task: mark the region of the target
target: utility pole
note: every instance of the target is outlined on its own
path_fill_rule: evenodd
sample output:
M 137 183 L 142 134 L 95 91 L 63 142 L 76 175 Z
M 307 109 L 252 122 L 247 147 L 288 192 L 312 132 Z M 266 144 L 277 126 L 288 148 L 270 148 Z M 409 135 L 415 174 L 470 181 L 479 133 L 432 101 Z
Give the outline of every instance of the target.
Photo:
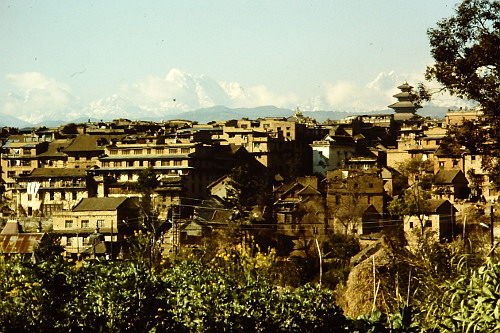
M 492 252 L 494 249 L 494 217 L 493 202 L 490 207 L 490 230 L 491 242 Z

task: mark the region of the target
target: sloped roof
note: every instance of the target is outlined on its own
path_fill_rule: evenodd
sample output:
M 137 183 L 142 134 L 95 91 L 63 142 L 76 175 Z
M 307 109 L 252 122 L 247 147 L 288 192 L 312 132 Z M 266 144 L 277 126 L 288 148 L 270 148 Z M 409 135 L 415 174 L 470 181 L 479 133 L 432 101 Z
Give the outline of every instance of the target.
M 426 200 L 426 203 L 424 208 L 424 212 L 427 213 L 436 213 L 439 208 L 444 204 L 447 202 L 451 205 L 452 205 L 453 209 L 456 213 L 457 210 L 456 209 L 448 200 L 444 199 L 428 199 L 430 200 Z
M 0 234 L 0 252 L 5 253 L 12 254 L 16 253 L 26 254 L 33 253 L 35 249 L 38 245 L 45 234 L 43 233 L 22 233 L 18 234 Z
M 321 195 L 321 193 L 315 189 L 308 185 L 309 186 L 307 186 L 298 192 L 298 194 L 303 196 L 306 195 Z
M 57 141 L 50 142 L 47 148 L 47 151 L 37 155 L 37 157 L 63 157 L 68 155 L 63 152 L 63 149 L 67 147 L 71 142 L 67 140 L 55 140 Z
M 10 220 L 12 221 L 7 221 L 7 222 L 1 232 L 1 234 L 18 234 L 18 233 L 22 232 L 21 228 L 18 221 L 16 220 Z
M 125 202 L 129 198 L 125 197 L 101 197 L 99 198 L 85 198 L 80 201 L 73 209 L 73 211 L 110 211 L 117 210 L 119 206 Z
M 467 180 L 465 178 L 465 177 L 460 169 L 454 169 L 450 170 L 440 170 L 435 174 L 434 179 L 435 184 L 452 184 L 462 173 L 463 179 Z
M 69 177 L 82 177 L 86 176 L 86 169 L 78 168 L 37 168 L 32 171 L 30 175 L 25 178 L 36 178 Z
M 98 146 L 97 141 L 104 139 L 110 144 L 112 139 L 121 139 L 126 135 L 95 135 L 83 134 L 77 136 L 71 143 L 71 144 L 64 149 L 64 152 L 92 151 L 100 151 L 104 150 L 104 146 Z
M 399 101 L 395 103 L 388 106 L 388 107 L 393 108 L 406 108 L 410 110 L 412 109 L 410 108 L 421 108 L 421 106 L 410 101 Z M 414 111 L 410 111 L 408 112 L 412 112 Z

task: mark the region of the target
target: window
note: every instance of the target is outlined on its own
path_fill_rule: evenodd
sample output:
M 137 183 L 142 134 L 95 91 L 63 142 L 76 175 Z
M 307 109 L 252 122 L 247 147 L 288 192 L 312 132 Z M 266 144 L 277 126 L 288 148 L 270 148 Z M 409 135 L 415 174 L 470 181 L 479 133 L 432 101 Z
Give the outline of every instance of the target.
M 181 151 L 182 154 L 189 154 L 190 153 L 190 149 L 188 148 L 182 148 Z
M 175 160 L 174 162 L 174 166 L 181 166 L 182 165 L 182 161 L 180 160 Z
M 155 153 L 158 154 L 163 154 L 163 148 L 157 148 L 156 150 L 155 148 Z
M 425 227 L 430 227 L 428 228 L 432 227 L 432 221 L 430 220 L 426 220 L 425 223 Z
M 81 228 L 89 228 L 89 220 L 82 220 L 81 223 Z
M 142 153 L 142 149 L 136 149 L 135 151 L 134 149 L 134 154 L 137 155 L 143 154 Z
M 110 155 L 117 155 L 117 150 L 110 150 Z
M 67 237 L 66 240 L 66 246 L 72 246 L 72 239 L 71 237 Z
M 409 222 L 409 228 L 412 229 L 413 229 L 413 222 Z
M 177 149 L 173 148 L 170 148 L 169 150 L 169 154 L 177 154 Z
M 97 228 L 103 228 L 105 225 L 105 220 L 97 220 Z
M 134 165 L 134 161 L 128 161 L 128 167 L 133 167 Z
M 65 228 L 67 229 L 69 228 L 73 228 L 73 221 L 71 220 L 66 220 L 65 223 Z
M 55 198 L 55 193 L 53 192 L 49 192 L 49 200 L 53 201 Z
M 258 142 L 254 142 L 253 146 L 254 144 L 254 149 L 260 149 L 260 143 Z

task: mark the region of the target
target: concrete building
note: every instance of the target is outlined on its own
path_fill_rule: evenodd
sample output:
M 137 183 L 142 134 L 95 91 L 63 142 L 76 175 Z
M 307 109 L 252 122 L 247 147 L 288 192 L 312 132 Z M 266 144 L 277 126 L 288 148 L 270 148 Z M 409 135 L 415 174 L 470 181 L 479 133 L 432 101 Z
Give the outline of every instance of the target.
M 141 227 L 139 216 L 139 211 L 137 198 L 116 197 L 109 197 L 107 198 L 90 198 L 82 199 L 74 208 L 69 211 L 64 211 L 53 215 L 53 231 L 61 236 L 61 243 L 68 255 L 72 255 L 77 256 L 83 253 L 92 254 L 96 243 L 92 241 L 96 234 L 102 237 L 106 250 L 105 254 L 112 256 L 113 258 L 117 257 L 121 249 L 126 235 Z
M 327 172 L 332 170 L 339 169 L 344 167 L 348 159 L 355 155 L 356 149 L 355 143 L 352 137 L 348 136 L 331 136 L 329 135 L 319 141 L 315 141 L 311 144 L 312 152 L 313 173 L 326 176 Z
M 92 179 L 88 176 L 85 169 L 57 168 L 36 168 L 30 174 L 17 177 L 14 192 L 17 204 L 16 209 L 19 215 L 34 216 L 42 216 L 49 217 L 59 211 L 72 209 L 81 199 L 86 198 L 95 194 L 95 190 Z

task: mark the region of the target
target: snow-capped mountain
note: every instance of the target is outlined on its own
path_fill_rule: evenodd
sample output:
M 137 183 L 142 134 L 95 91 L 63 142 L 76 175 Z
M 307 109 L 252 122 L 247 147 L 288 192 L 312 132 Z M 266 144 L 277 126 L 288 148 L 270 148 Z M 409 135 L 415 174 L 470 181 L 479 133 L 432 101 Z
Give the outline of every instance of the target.
M 182 117 L 182 113 L 204 110 L 203 119 L 209 119 L 216 106 L 223 106 L 229 109 L 254 109 L 268 104 L 283 109 L 294 110 L 298 107 L 303 111 L 336 111 L 358 113 L 387 110 L 387 106 L 395 102 L 394 94 L 398 92 L 397 86 L 406 81 L 415 86 L 421 81 L 416 77 L 399 74 L 394 71 L 379 73 L 375 79 L 364 85 L 348 81 L 341 81 L 334 83 L 324 82 L 322 89 L 317 96 L 301 96 L 295 93 L 279 94 L 270 91 L 266 86 L 244 87 L 239 82 L 219 82 L 205 75 L 195 75 L 173 68 L 163 77 L 149 76 L 139 81 L 121 86 L 111 95 L 92 101 L 84 101 L 72 91 L 68 85 L 47 77 L 39 73 L 27 73 L 8 76 L 12 83 L 12 90 L 0 97 L 0 113 L 33 124 L 49 121 L 71 122 L 76 119 L 87 118 L 109 120 L 120 118 L 151 120 L 156 119 L 170 119 L 174 117 Z M 463 106 L 457 103 L 455 99 L 450 97 L 437 99 L 429 106 Z M 233 113 L 226 110 L 225 115 Z

